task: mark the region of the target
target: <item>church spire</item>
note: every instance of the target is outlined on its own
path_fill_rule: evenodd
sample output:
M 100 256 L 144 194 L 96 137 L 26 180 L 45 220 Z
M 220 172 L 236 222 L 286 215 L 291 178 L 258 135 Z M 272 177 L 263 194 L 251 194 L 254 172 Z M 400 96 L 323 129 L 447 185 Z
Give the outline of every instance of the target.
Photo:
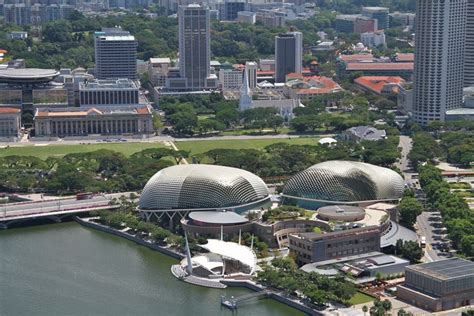
M 251 108 L 252 104 L 252 93 L 249 86 L 248 70 L 246 67 L 244 70 L 243 83 L 240 91 L 239 110 L 241 112 Z

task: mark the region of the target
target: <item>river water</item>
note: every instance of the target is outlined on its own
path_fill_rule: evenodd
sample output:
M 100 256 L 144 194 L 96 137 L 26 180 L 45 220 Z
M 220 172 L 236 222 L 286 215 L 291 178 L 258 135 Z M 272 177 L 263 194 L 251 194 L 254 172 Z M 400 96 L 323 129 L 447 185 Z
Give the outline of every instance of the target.
M 220 294 L 239 296 L 250 291 L 239 288 L 228 288 L 223 290 L 209 289 L 188 284 L 173 278 L 169 268 L 176 260 L 124 239 L 86 228 L 72 222 L 0 231 L 0 315 L 126 315 L 186 315 L 190 316 L 211 315 L 232 315 L 231 311 L 220 306 Z M 241 305 L 235 315 L 243 316 L 248 315 L 303 315 L 297 311 L 270 299 L 266 299 Z

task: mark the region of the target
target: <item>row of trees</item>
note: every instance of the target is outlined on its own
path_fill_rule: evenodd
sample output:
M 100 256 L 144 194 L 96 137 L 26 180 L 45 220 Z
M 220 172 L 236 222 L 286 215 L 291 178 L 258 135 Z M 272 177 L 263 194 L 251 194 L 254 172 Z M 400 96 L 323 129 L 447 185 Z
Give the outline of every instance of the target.
M 263 266 L 263 270 L 258 273 L 257 280 L 261 284 L 284 291 L 289 294 L 296 294 L 311 301 L 312 303 L 320 305 L 325 304 L 331 301 L 345 303 L 355 294 L 356 290 L 353 284 L 345 281 L 343 277 L 330 278 L 313 272 L 309 273 L 297 269 L 296 265 L 291 258 L 277 258 L 272 261 L 272 265 Z
M 368 142 L 362 145 L 350 142 L 339 141 L 336 145 L 329 147 L 325 145 L 292 145 L 284 143 L 278 143 L 267 146 L 263 150 L 253 149 L 214 149 L 199 155 L 200 160 L 216 164 L 246 169 L 263 177 L 290 175 L 303 170 L 314 164 L 324 161 L 331 160 L 361 160 L 365 162 L 388 166 L 394 162 L 398 156 L 396 141 L 386 140 L 378 142 Z M 378 147 L 378 151 L 373 149 Z
M 0 187 L 2 191 L 25 192 L 34 190 L 58 194 L 62 194 L 87 191 L 96 192 L 109 192 L 134 191 L 142 189 L 145 183 L 156 171 L 180 162 L 182 158 L 187 156 L 187 152 L 173 150 L 165 148 L 151 148 L 136 153 L 129 157 L 110 150 L 101 150 L 85 153 L 72 153 L 61 158 L 55 157 L 50 157 L 45 160 L 29 156 L 9 156 L 0 158 Z
M 125 227 L 129 227 L 133 232 L 146 234 L 157 243 L 164 245 L 168 245 L 182 249 L 184 244 L 184 237 L 174 234 L 168 230 L 161 227 L 150 222 L 146 222 L 137 217 L 136 214 L 129 211 L 115 212 L 106 210 L 98 211 L 99 222 L 116 229 L 122 229 Z
M 448 234 L 453 243 L 453 246 L 465 255 L 470 257 L 474 257 L 474 213 L 469 207 L 465 200 L 450 191 L 449 184 L 443 180 L 440 170 L 429 164 L 420 168 L 420 183 L 427 197 L 431 209 L 439 210 L 442 216 L 444 224 L 448 230 Z

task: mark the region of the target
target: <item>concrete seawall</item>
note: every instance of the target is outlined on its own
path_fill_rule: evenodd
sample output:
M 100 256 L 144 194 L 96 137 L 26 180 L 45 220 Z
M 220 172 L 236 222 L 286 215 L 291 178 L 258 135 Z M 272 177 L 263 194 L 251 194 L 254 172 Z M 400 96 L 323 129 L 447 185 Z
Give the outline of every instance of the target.
M 81 225 L 91 228 L 120 237 L 121 237 L 152 249 L 179 260 L 182 260 L 185 256 L 182 254 L 171 249 L 165 248 L 160 246 L 156 244 L 149 243 L 142 239 L 138 238 L 134 236 L 106 226 L 96 223 L 85 220 L 76 216 L 73 219 Z

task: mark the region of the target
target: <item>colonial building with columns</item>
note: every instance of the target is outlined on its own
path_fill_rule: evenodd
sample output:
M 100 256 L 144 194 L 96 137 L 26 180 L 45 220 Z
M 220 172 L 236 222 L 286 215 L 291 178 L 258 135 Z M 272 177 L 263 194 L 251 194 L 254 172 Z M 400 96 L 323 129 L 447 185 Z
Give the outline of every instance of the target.
M 0 107 L 0 138 L 8 137 L 6 138 L 14 137 L 18 137 L 19 132 L 21 124 L 20 125 L 21 117 L 21 110 L 17 108 L 5 107 Z
M 100 107 L 100 109 L 93 107 L 63 108 L 49 108 L 37 109 L 34 118 L 36 136 L 52 136 L 56 137 L 75 136 L 85 136 L 93 134 L 108 135 L 135 134 L 149 134 L 153 132 L 152 115 L 148 107 L 121 107 Z

